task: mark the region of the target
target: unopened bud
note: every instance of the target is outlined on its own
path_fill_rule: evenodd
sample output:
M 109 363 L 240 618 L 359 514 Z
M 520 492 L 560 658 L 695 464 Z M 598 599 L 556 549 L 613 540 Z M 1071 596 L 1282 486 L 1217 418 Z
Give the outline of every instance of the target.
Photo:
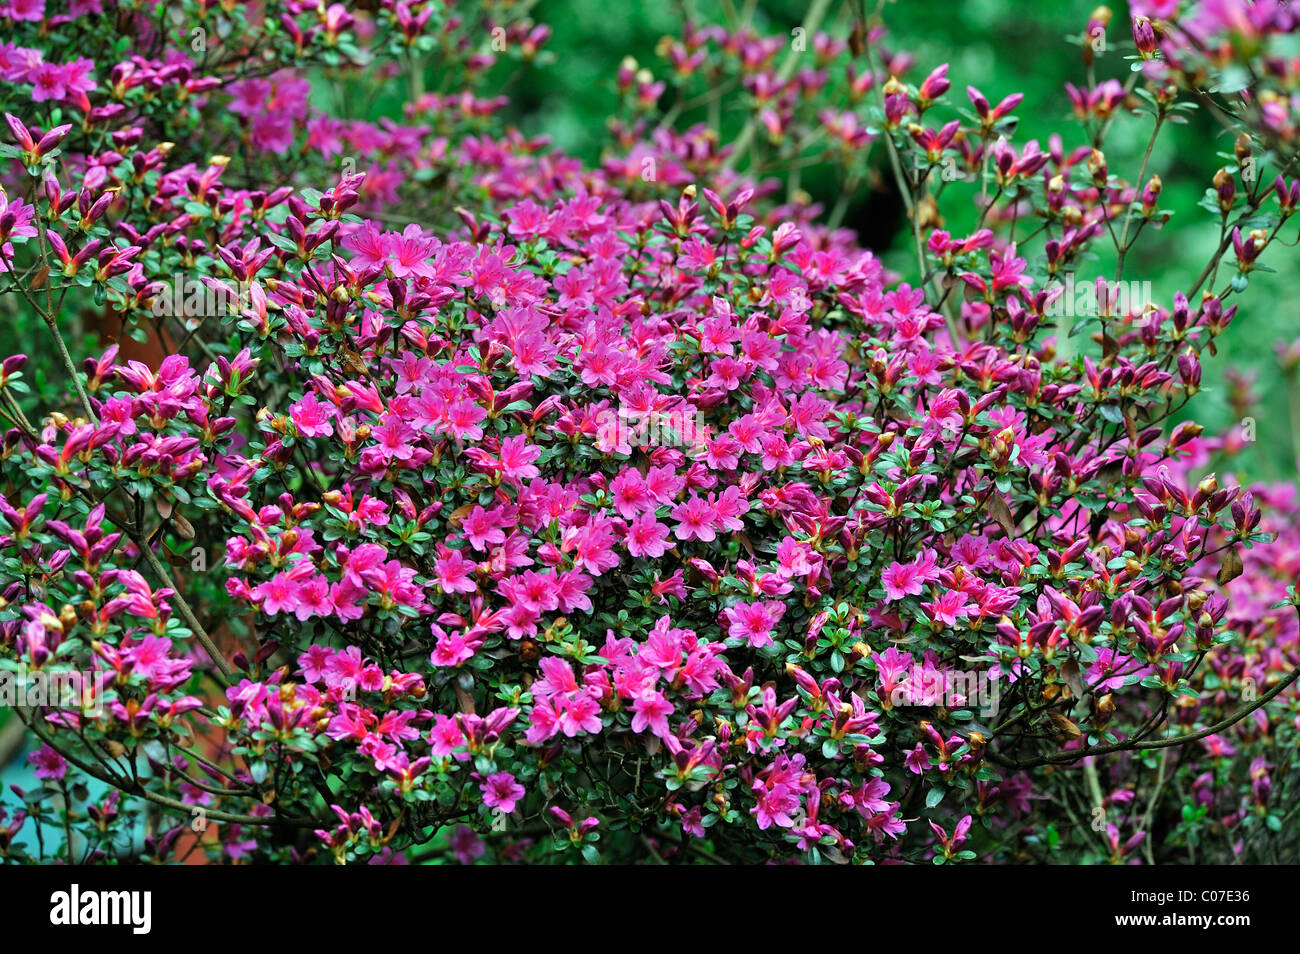
M 1243 161 L 1252 155 L 1251 147 L 1252 139 L 1246 132 L 1241 132 L 1236 139 L 1234 145 L 1234 154 L 1239 161 Z

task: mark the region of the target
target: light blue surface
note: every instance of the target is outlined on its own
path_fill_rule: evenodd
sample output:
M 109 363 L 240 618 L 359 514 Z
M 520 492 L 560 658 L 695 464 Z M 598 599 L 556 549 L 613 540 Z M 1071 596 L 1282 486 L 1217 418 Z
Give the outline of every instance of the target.
M 36 778 L 35 768 L 27 762 L 28 755 L 39 747 L 29 734 L 27 742 L 8 764 L 0 767 L 0 803 L 8 812 L 8 819 L 12 820 L 15 813 L 26 806 L 12 790 L 11 786 L 15 785 L 29 793 L 45 784 L 45 780 Z M 58 824 L 44 823 L 44 846 L 50 863 L 63 861 L 64 832 Z M 13 839 L 13 843 L 36 855 L 38 849 L 35 820 L 28 817 Z M 90 802 L 100 801 L 110 790 L 110 785 L 77 772 L 78 779 L 86 783 Z M 85 807 L 84 803 L 77 803 L 78 810 L 84 814 Z

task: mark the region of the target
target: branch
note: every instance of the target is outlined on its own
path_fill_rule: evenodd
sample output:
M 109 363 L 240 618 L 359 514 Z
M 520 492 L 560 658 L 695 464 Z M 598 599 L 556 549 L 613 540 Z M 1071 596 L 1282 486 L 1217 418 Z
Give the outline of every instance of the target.
M 1256 701 L 1237 712 L 1197 732 L 1165 739 L 1150 741 L 1123 741 L 1070 752 L 1058 753 L 1022 762 L 1007 762 L 1010 767 L 1024 769 L 1050 764 L 1072 764 L 1084 758 L 1122 751 L 1135 751 L 1176 747 L 1208 737 L 1229 728 L 1268 703 L 1300 678 L 1300 665 L 1296 665 L 1283 680 Z M 1300 604 L 1296 609 L 1300 615 Z

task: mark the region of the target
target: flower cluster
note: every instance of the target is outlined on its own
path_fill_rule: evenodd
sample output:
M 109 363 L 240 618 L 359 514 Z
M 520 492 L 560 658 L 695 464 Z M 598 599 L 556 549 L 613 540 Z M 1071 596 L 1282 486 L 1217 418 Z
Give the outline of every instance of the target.
M 1262 253 L 1279 240 L 1298 198 L 1292 14 L 1282 5 L 1221 2 L 1180 20 L 1175 4 L 1137 4 L 1131 75 L 1067 93 L 1084 128 L 1081 144 L 1013 142 L 1019 97 L 953 96 L 946 64 L 915 78 L 912 56 L 889 51 L 879 22 L 795 40 L 692 24 L 662 45 L 667 74 L 625 63 L 610 157 L 595 169 L 502 125 L 486 79 L 497 56 L 538 62 L 546 28 L 422 2 L 182 4 L 162 18 L 104 0 L 53 17 L 39 2 L 4 7 L 12 38 L 0 51 L 9 142 L 0 148 L 0 289 L 49 333 L 68 389 L 39 406 L 24 354 L 1 369 L 0 666 L 110 673 L 108 705 L 25 711 L 48 790 L 30 793 L 0 835 L 0 856 L 26 858 L 17 833 L 65 813 L 92 861 L 131 852 L 129 818 L 155 816 L 142 856 L 307 861 L 711 859 L 855 862 L 1160 858 L 1205 844 L 1244 853 L 1282 823 L 1271 745 L 1295 741 L 1297 647 L 1295 576 L 1294 497 L 1201 474 L 1209 455 L 1231 451 L 1181 414 Z M 1054 305 L 1081 262 L 1113 240 L 1119 257 L 1164 222 L 1158 177 L 1121 178 L 1100 149 L 1117 114 L 1145 114 L 1154 136 L 1205 100 L 1241 132 L 1235 159 L 1206 191 L 1222 239 L 1200 282 L 1169 300 L 1087 315 L 1072 350 Z M 840 225 L 845 211 L 780 199 L 772 176 L 786 163 L 821 161 L 861 184 L 876 157 L 888 163 L 911 213 L 917 284 L 900 280 Z M 382 90 L 410 69 L 405 122 L 334 118 L 311 106 L 312 80 Z M 162 349 L 153 359 L 64 339 L 64 299 L 97 304 Z M 735 142 L 675 121 L 696 88 L 730 88 L 747 108 Z M 944 229 L 936 194 L 966 178 L 980 218 L 967 235 Z M 612 413 L 695 422 L 645 445 L 603 425 Z M 192 273 L 223 307 L 155 308 L 168 280 Z M 1254 95 L 1215 102 L 1217 76 L 1257 68 Z M 425 57 L 438 57 L 460 92 L 422 93 Z M 74 776 L 111 786 L 107 801 L 75 795 Z M 126 35 L 141 52 L 114 62 L 114 40 Z

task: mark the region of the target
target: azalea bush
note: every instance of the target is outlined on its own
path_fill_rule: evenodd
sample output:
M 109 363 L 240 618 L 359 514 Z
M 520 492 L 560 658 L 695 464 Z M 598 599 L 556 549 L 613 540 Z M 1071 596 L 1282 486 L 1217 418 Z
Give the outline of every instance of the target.
M 746 22 L 684 23 L 654 64 L 623 63 L 605 160 L 591 167 L 503 124 L 503 77 L 546 68 L 549 31 L 510 3 L 136 2 L 11 0 L 0 47 L 0 298 L 31 345 L 0 370 L 0 667 L 21 690 L 39 787 L 5 792 L 0 853 L 8 861 L 513 862 L 861 863 L 1270 861 L 1293 856 L 1300 504 L 1289 486 L 1238 486 L 1230 475 L 1240 436 L 1206 434 L 1193 420 L 1203 369 L 1221 335 L 1249 334 L 1252 274 L 1294 264 L 1300 21 L 1278 2 L 1134 3 L 1129 24 L 1102 8 L 1077 32 L 1080 78 L 1048 106 L 1074 114 L 1048 142 L 1016 139 L 1020 94 L 993 101 L 967 80 L 892 47 L 880 11 L 817 0 L 791 35 L 763 35 Z M 1203 225 L 1218 241 L 1196 284 L 1161 302 L 1129 294 L 1128 256 L 1165 257 L 1160 177 L 1107 163 L 1106 140 L 1121 123 L 1159 147 L 1162 130 L 1191 120 L 1223 127 L 1222 169 L 1204 188 Z M 906 206 L 911 276 L 893 273 L 842 224 L 848 196 L 891 188 Z M 839 177 L 846 200 L 824 209 L 798 190 L 798 171 L 812 165 Z M 31 685 L 54 674 L 85 675 L 78 697 L 32 700 Z M 680 117 L 725 106 L 746 118 L 735 138 Z M 405 103 L 401 122 L 365 113 L 383 95 Z M 946 209 L 976 209 L 976 228 L 951 235 Z

